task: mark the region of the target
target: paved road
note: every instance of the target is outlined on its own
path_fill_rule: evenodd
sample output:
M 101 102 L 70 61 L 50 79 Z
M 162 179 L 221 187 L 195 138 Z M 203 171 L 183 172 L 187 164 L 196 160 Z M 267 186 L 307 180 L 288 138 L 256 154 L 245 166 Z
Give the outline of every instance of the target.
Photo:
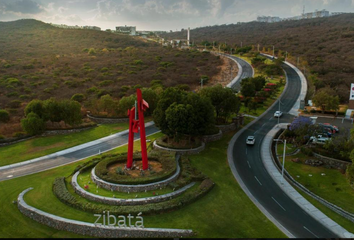
M 229 55 L 225 55 L 235 60 L 241 65 L 242 69 L 242 74 L 240 78 L 231 88 L 237 91 L 240 91 L 241 89 L 241 85 L 242 79 L 249 78 L 249 77 L 253 77 L 254 74 L 252 66 L 249 63 L 242 59 L 234 56 Z
M 22 176 L 28 175 L 46 170 L 78 161 L 91 156 L 96 155 L 100 152 L 104 152 L 125 144 L 128 142 L 128 133 L 126 133 L 108 140 L 103 141 L 97 144 L 92 146 L 86 147 L 82 149 L 53 158 L 27 164 L 22 166 L 18 166 L 10 169 L 0 170 L 0 181 L 3 181 Z M 150 135 L 160 131 L 160 130 L 153 125 L 146 128 L 146 135 Z M 139 135 L 135 133 L 135 139 L 140 139 Z
M 265 135 L 277 124 L 277 120 L 273 116 L 274 112 L 279 109 L 277 104 L 268 113 L 243 133 L 238 139 L 233 147 L 233 153 L 234 163 L 239 174 L 247 188 L 257 200 L 275 219 L 297 238 L 310 238 L 321 237 L 325 238 L 332 237 L 337 237 L 336 235 L 309 215 L 282 191 L 269 175 L 264 166 L 261 159 L 261 143 Z M 284 112 L 289 112 L 300 93 L 301 87 L 300 79 L 294 70 L 286 65 L 282 65 L 287 74 L 289 85 L 281 100 L 282 104 L 280 109 Z M 253 134 L 256 138 L 256 144 L 253 146 L 246 146 L 246 137 Z M 281 118 L 281 122 L 291 122 L 294 116 L 286 114 Z

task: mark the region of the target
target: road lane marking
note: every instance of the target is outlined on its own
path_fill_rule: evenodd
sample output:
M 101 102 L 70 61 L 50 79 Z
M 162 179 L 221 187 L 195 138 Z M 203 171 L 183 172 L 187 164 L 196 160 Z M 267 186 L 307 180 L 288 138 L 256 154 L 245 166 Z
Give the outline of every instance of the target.
M 13 177 L 13 175 L 8 175 L 7 178 L 9 178 Z
M 285 211 L 286 211 L 284 207 L 274 198 L 272 197 L 273 200 Z
M 320 238 L 318 236 L 314 234 L 314 233 L 304 226 L 302 227 L 312 234 L 317 238 Z
M 250 170 L 251 168 L 251 166 L 248 160 L 247 163 L 248 163 Z
M 248 153 L 248 148 L 246 146 L 246 156 Z
M 268 120 L 270 121 L 274 118 L 272 117 Z
M 261 128 L 263 128 L 266 124 L 267 123 L 264 123 Z
M 255 178 L 262 187 L 262 185 L 261 183 L 256 176 L 254 176 Z

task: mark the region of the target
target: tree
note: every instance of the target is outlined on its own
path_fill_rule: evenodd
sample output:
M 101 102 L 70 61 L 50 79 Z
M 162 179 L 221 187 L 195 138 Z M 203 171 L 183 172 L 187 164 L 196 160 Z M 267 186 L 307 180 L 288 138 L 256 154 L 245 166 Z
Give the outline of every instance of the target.
M 150 88 L 143 88 L 142 90 L 141 88 L 142 94 L 142 96 L 145 101 L 149 104 L 149 107 L 144 114 L 146 116 L 151 116 L 156 108 L 159 98 L 158 94 L 152 89 Z
M 26 116 L 30 113 L 32 112 L 35 113 L 41 118 L 45 120 L 46 120 L 46 116 L 45 109 L 43 105 L 43 101 L 35 99 L 36 100 L 32 100 L 26 107 L 25 110 L 25 114 Z
M 261 91 L 265 85 L 266 81 L 265 77 L 261 76 L 257 76 L 259 77 L 251 78 L 251 82 L 253 83 L 255 87 L 255 91 Z
M 175 102 L 166 110 L 166 121 L 169 128 L 172 136 L 178 141 L 180 139 L 181 135 L 182 134 L 187 135 L 191 135 L 193 132 L 195 124 L 194 117 L 194 107 L 189 104 L 179 104 Z
M 102 109 L 109 114 L 110 113 L 111 113 L 117 108 L 118 108 L 117 104 L 109 94 L 105 95 L 100 98 L 99 104 L 101 108 Z
M 254 83 L 253 83 L 248 79 L 243 79 L 241 83 L 241 92 L 243 96 L 247 98 L 248 97 L 254 97 L 256 93 L 255 87 Z
M 63 110 L 60 103 L 56 100 L 52 98 L 51 98 L 49 99 L 48 99 L 43 102 L 43 106 L 45 111 L 45 119 L 47 119 L 54 123 L 56 122 L 58 123 L 63 120 Z
M 6 123 L 7 122 L 10 120 L 9 113 L 5 110 L 0 110 L 0 122 Z
M 232 90 L 228 88 L 224 88 L 220 85 L 217 85 L 213 87 L 206 87 L 201 90 L 200 93 L 201 96 L 209 98 L 211 100 L 211 104 L 214 106 L 216 114 L 217 119 L 223 119 L 224 122 L 226 122 L 228 117 L 232 114 L 234 113 L 238 113 L 238 112 L 240 108 L 240 100 L 235 95 L 232 91 Z
M 21 120 L 21 125 L 24 130 L 29 134 L 31 135 L 35 135 L 39 134 L 43 132 L 45 128 L 45 123 L 36 113 L 32 112 L 30 112 L 25 118 Z
M 312 99 L 315 105 L 321 107 L 323 113 L 327 110 L 336 110 L 336 112 L 339 108 L 339 97 L 335 95 L 335 91 L 327 87 L 328 88 L 324 88 L 318 91 Z
M 136 95 L 132 95 L 128 97 L 124 97 L 120 99 L 118 106 L 118 115 L 122 117 L 126 117 L 127 115 L 127 111 L 133 107 L 135 103 L 136 99 Z
M 70 100 L 64 100 L 60 102 L 60 103 L 63 115 L 63 119 L 62 120 L 67 124 L 71 124 L 69 125 L 74 126 L 80 124 L 82 121 L 81 110 L 81 106 L 79 102 Z
M 161 95 L 156 108 L 153 113 L 153 115 L 154 121 L 157 127 L 165 134 L 169 135 L 173 134 L 173 132 L 171 133 L 166 120 L 166 115 L 165 113 L 168 108 L 174 103 L 182 103 L 182 101 L 186 93 L 176 88 L 167 88 Z

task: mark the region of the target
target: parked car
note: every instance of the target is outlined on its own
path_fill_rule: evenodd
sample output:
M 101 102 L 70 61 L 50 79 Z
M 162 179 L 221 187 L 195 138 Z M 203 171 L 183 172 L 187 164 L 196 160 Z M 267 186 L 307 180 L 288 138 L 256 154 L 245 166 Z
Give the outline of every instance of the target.
M 255 137 L 253 136 L 248 136 L 247 141 L 246 139 L 246 144 L 249 145 L 254 145 L 255 143 Z
M 323 130 L 326 131 L 330 132 L 332 134 L 336 133 L 336 131 L 332 125 L 329 125 L 322 123 L 317 124 L 321 127 L 322 127 Z
M 324 123 L 322 124 L 329 127 L 337 133 L 339 132 L 339 130 L 337 126 L 332 125 L 328 123 Z
M 280 118 L 283 114 L 281 111 L 277 111 L 274 113 L 274 117 Z
M 328 141 L 331 139 L 329 138 L 322 137 L 322 138 L 313 139 L 315 140 L 313 141 L 314 143 L 323 145 Z

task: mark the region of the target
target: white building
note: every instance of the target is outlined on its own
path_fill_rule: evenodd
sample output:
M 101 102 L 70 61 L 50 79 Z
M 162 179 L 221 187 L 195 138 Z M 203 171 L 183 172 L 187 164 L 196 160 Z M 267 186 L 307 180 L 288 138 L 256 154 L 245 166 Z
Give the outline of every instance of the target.
M 116 28 L 116 32 L 120 33 L 127 34 L 134 36 L 136 35 L 136 26 L 128 26 L 124 25 L 126 26 L 117 26 Z
M 259 16 L 258 18 L 257 16 L 257 21 L 260 22 L 265 22 L 269 23 L 280 22 L 281 20 L 281 18 L 280 17 L 264 16 Z

